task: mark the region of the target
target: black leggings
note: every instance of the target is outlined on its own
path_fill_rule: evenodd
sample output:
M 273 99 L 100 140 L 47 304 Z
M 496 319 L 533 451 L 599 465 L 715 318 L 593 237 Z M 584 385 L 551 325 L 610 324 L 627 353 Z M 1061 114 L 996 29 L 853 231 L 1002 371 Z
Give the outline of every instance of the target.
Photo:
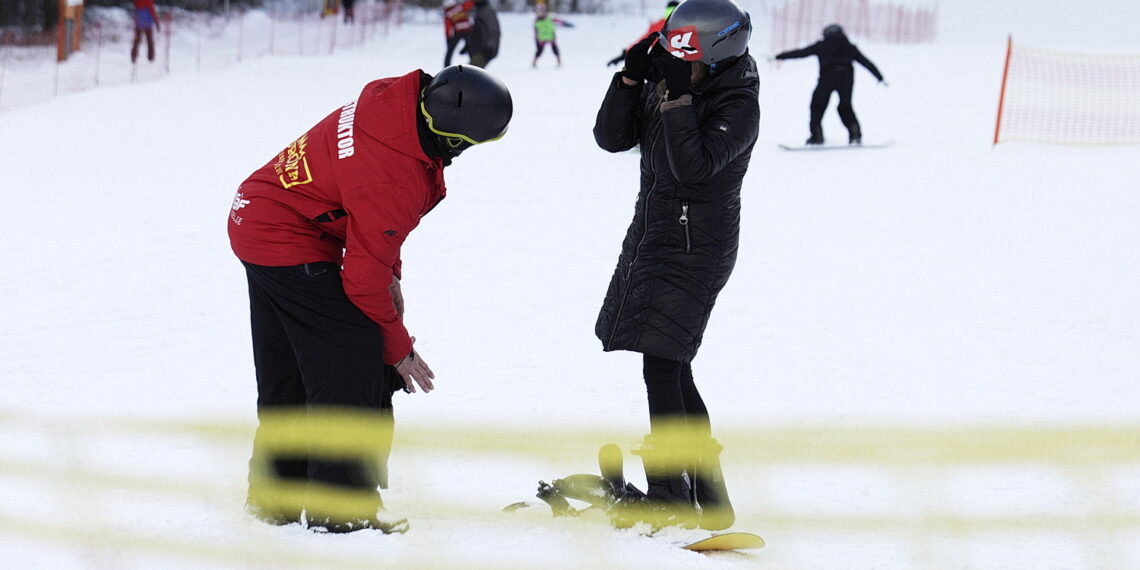
M 550 42 L 546 42 L 536 41 L 536 50 L 534 58 L 537 60 L 542 54 L 546 45 L 549 44 L 553 53 L 556 57 L 556 58 L 560 57 L 560 51 L 556 42 L 552 41 Z
M 651 431 L 658 433 L 665 423 L 684 419 L 688 427 L 695 430 L 697 435 L 711 435 L 711 429 L 707 409 L 694 382 L 690 364 L 656 357 L 645 354 L 643 361 L 643 369 L 646 386 L 650 416 Z

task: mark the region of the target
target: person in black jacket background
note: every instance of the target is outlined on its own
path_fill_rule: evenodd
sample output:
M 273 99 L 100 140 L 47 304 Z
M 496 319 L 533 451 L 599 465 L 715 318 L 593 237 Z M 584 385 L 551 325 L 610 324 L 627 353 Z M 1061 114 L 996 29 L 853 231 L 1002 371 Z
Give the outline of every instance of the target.
M 774 59 L 781 60 L 817 56 L 820 68 L 818 82 L 812 95 L 810 106 L 810 136 L 805 143 L 809 145 L 823 144 L 822 118 L 829 103 L 832 91 L 839 94 L 838 113 L 848 131 L 850 144 L 862 144 L 862 130 L 852 105 L 854 74 L 853 61 L 857 61 L 875 76 L 878 81 L 885 84 L 883 76 L 877 68 L 847 37 L 841 26 L 832 23 L 824 28 L 822 39 L 807 47 L 778 54 Z
M 501 34 L 500 24 L 496 12 L 488 0 L 475 0 L 474 7 L 473 25 L 468 37 L 466 46 L 470 59 L 470 64 L 484 69 L 498 54 Z
M 713 529 L 726 529 L 735 519 L 718 459 L 722 447 L 712 437 L 708 412 L 694 381 L 692 365 L 717 296 L 733 271 L 738 247 L 741 185 L 759 129 L 758 78 L 755 62 L 746 50 L 751 28 L 749 17 L 733 0 L 686 0 L 673 11 L 660 34 L 647 37 L 627 51 L 624 69 L 612 77 L 593 130 L 598 146 L 613 153 L 641 145 L 641 187 L 620 256 L 595 327 L 605 351 L 626 350 L 642 353 L 651 432 L 635 452 L 642 456 L 649 490 L 642 496 L 622 497 L 632 508 L 610 510 L 619 527 L 642 519 L 656 526 L 678 524 Z

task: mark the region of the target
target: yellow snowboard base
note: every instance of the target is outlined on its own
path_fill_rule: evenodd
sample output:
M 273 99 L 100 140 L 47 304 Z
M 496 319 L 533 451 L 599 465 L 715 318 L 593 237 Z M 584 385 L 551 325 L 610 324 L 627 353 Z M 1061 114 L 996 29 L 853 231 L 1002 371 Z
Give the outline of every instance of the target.
M 754 549 L 762 548 L 765 544 L 764 540 L 759 536 L 751 533 L 741 532 L 732 532 L 728 533 L 715 534 L 710 537 L 685 545 L 684 549 L 701 552 L 731 550 Z

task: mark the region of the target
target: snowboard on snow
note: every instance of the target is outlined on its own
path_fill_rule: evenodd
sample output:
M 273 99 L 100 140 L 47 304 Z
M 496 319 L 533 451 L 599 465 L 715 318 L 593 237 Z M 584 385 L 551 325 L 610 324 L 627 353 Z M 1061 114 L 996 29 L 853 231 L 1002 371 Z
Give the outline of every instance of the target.
M 591 511 L 608 511 L 621 496 L 645 496 L 642 492 L 624 478 L 622 453 L 618 445 L 608 444 L 601 448 L 598 457 L 601 476 L 590 474 L 577 474 L 554 480 L 550 483 L 540 481 L 536 496 L 549 506 L 554 516 L 578 516 Z M 760 536 L 745 532 L 713 533 L 699 540 L 678 544 L 683 549 L 700 552 L 710 552 L 761 548 L 766 544 Z M 503 512 L 514 512 L 536 506 L 525 500 L 504 507 Z M 580 509 L 573 506 L 567 498 L 585 502 L 588 506 Z
M 706 552 L 732 550 L 757 549 L 761 548 L 766 544 L 760 536 L 745 532 L 730 532 L 716 534 L 704 539 L 682 546 L 683 549 L 700 552 Z
M 893 145 L 893 141 L 886 141 L 879 143 L 845 144 L 828 144 L 826 143 L 817 145 L 795 144 L 778 144 L 780 148 L 787 151 L 817 151 L 840 150 L 877 149 L 887 148 Z

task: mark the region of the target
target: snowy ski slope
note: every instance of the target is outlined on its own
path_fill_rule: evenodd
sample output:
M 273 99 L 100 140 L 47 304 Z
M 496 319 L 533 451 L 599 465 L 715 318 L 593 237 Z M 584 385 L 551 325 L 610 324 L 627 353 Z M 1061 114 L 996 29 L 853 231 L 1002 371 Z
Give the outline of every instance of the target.
M 488 67 L 512 87 L 517 114 L 504 140 L 468 151 L 447 172 L 449 196 L 410 237 L 403 253 L 408 325 L 438 376 L 436 393 L 398 396 L 389 508 L 411 518 L 409 534 L 325 536 L 257 524 L 241 513 L 255 398 L 243 272 L 228 247 L 224 223 L 234 190 L 246 175 L 372 79 L 441 65 L 443 33 L 429 18 L 414 18 L 385 38 L 327 57 L 279 57 L 137 85 L 95 90 L 0 114 L 0 147 L 5 203 L 0 300 L 0 560 L 12 567 L 79 568 L 458 567 L 469 568 L 1123 568 L 1140 566 L 1140 463 L 1136 404 L 1140 391 L 1140 239 L 1137 149 L 990 145 L 1006 36 L 1012 28 L 1035 45 L 1140 52 L 1136 38 L 1088 31 L 1114 28 L 1109 1 L 1088 6 L 1087 19 L 1063 17 L 1059 3 L 1045 3 L 1037 29 L 1016 10 L 971 21 L 968 11 L 990 3 L 943 5 L 944 42 L 915 46 L 859 44 L 892 83 L 886 89 L 858 70 L 855 104 L 868 140 L 894 139 L 894 147 L 874 152 L 786 153 L 776 144 L 804 139 L 815 61 L 761 64 L 761 134 L 745 184 L 741 253 L 735 274 L 720 300 L 694 368 L 720 438 L 740 529 L 761 533 L 769 546 L 747 554 L 702 555 L 673 548 L 683 531 L 654 540 L 577 520 L 556 520 L 540 510 L 502 515 L 501 506 L 531 497 L 537 481 L 593 469 L 596 446 L 614 440 L 626 448 L 647 429 L 638 355 L 601 353 L 592 325 L 637 194 L 637 154 L 605 154 L 592 141 L 593 117 L 613 69 L 603 65 L 648 24 L 641 16 L 570 17 L 577 27 L 558 30 L 564 65 L 558 70 L 548 55 L 532 70 L 529 16 L 503 14 L 503 54 Z M 828 137 L 844 136 L 832 109 L 824 124 Z M 765 46 L 759 25 L 752 45 Z

